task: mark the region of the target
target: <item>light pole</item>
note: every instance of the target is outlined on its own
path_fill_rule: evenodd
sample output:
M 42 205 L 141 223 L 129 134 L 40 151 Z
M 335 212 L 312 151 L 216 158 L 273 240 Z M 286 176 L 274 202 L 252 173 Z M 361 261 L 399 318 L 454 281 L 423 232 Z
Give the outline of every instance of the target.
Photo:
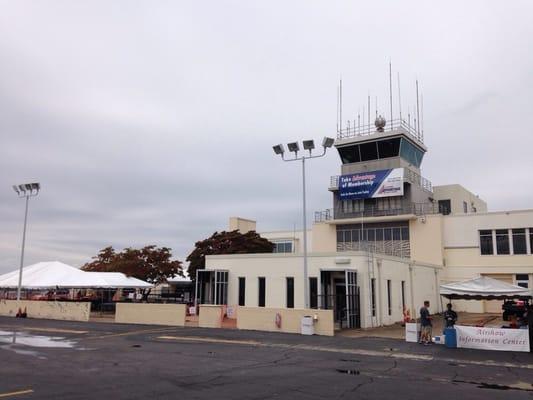
M 298 142 L 292 142 L 287 144 L 288 150 L 294 153 L 294 158 L 290 159 L 285 159 L 284 155 L 285 151 L 282 144 L 275 145 L 273 148 L 275 154 L 281 155 L 282 161 L 302 161 L 302 180 L 303 202 L 303 249 L 304 269 L 303 273 L 304 277 L 304 308 L 309 308 L 308 281 L 307 240 L 306 203 L 305 161 L 308 159 L 323 157 L 326 153 L 327 149 L 333 146 L 334 142 L 334 138 L 324 137 L 322 144 L 323 150 L 322 154 L 316 155 L 312 155 L 312 151 L 315 147 L 313 140 L 303 140 L 303 149 L 309 151 L 309 155 L 303 155 L 298 158 L 298 151 L 300 150 Z
M 18 284 L 17 295 L 17 300 L 20 300 L 21 292 L 22 280 L 22 276 L 24 260 L 25 240 L 27 223 L 28 211 L 29 197 L 35 197 L 39 193 L 40 187 L 40 183 L 31 183 L 27 184 L 15 185 L 12 187 L 17 194 L 19 198 L 26 198 L 25 207 L 25 213 L 23 234 L 21 254 L 21 259 L 20 263 Z

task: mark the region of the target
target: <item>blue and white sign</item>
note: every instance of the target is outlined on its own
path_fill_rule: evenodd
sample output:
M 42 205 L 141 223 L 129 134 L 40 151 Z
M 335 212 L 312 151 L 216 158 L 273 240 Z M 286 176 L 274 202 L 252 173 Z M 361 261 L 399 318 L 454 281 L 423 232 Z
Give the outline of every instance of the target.
M 403 188 L 404 172 L 404 168 L 391 169 L 344 175 L 340 176 L 339 183 L 339 199 L 343 200 L 373 198 L 400 196 L 404 194 Z

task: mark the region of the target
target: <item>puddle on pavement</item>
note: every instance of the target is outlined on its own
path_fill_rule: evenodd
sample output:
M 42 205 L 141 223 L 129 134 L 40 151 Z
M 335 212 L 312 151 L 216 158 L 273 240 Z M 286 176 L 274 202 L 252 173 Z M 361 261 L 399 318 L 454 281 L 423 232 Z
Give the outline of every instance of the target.
M 76 342 L 72 340 L 69 340 L 63 337 L 59 337 L 36 335 L 32 335 L 25 332 L 7 331 L 0 331 L 0 344 L 16 345 L 41 348 L 74 348 Z
M 359 363 L 360 361 L 361 360 L 353 359 L 340 359 L 340 361 L 346 362 L 350 362 Z
M 340 373 L 351 375 L 359 375 L 360 373 L 360 371 L 359 370 L 345 369 L 337 369 L 336 371 Z
M 475 385 L 479 388 L 483 389 L 504 390 L 513 390 L 526 391 L 533 392 L 533 384 L 525 382 L 520 381 L 513 384 L 501 384 L 480 382 L 457 380 L 453 380 L 453 382 L 458 383 L 465 383 Z

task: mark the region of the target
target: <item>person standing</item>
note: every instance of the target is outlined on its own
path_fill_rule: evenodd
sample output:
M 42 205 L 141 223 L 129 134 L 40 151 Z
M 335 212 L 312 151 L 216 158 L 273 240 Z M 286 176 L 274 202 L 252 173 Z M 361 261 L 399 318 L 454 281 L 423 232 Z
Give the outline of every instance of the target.
M 430 311 L 429 313 L 430 302 L 426 300 L 420 310 L 421 331 L 420 344 L 424 343 L 423 344 L 427 345 L 432 343 L 432 325 Z
M 452 308 L 452 304 L 448 302 L 447 306 L 447 310 L 444 312 L 444 316 L 445 328 L 453 328 L 458 318 L 457 314 Z

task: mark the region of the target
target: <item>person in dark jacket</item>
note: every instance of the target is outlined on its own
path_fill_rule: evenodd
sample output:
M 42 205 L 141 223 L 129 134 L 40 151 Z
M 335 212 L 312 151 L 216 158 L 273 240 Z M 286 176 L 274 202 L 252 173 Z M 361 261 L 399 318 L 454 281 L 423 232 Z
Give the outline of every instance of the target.
M 458 318 L 457 313 L 452 309 L 452 305 L 453 304 L 449 303 L 447 305 L 447 309 L 444 313 L 443 315 L 444 319 L 444 324 L 445 328 L 453 328 Z

